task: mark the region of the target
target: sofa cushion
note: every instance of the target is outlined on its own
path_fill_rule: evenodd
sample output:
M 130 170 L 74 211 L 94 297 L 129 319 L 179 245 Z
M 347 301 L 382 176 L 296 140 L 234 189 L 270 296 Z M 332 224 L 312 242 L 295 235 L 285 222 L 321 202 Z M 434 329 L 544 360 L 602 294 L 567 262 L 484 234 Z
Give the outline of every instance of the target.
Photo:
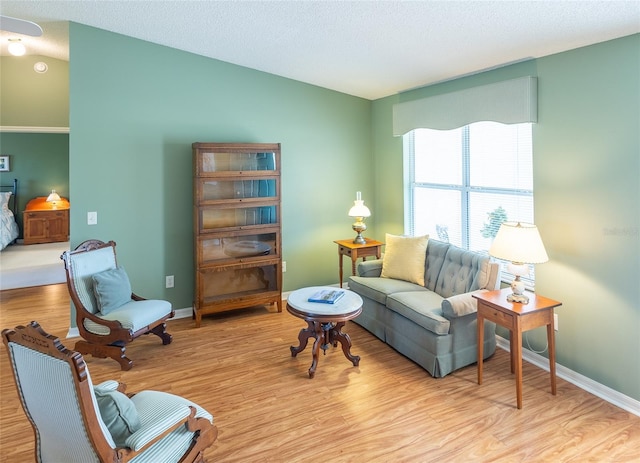
M 447 251 L 451 245 L 434 239 L 430 239 L 429 242 L 426 253 L 425 266 L 425 287 L 431 291 L 435 291 L 437 281 L 444 262 Z
M 399 292 L 408 292 L 412 291 L 427 292 L 427 289 L 422 286 L 400 280 L 378 277 L 369 277 L 351 276 L 349 280 L 349 289 L 361 295 L 386 306 L 388 295 Z
M 424 286 L 425 259 L 429 236 L 427 235 L 415 237 L 393 235 L 387 233 L 385 237 L 386 242 L 383 260 L 381 277 L 386 278 L 403 280 Z
M 443 316 L 441 307 L 443 298 L 432 291 L 414 292 L 402 292 L 389 295 L 387 299 L 387 307 L 391 310 L 409 319 L 415 323 L 437 335 L 449 335 L 450 321 Z
M 488 265 L 489 257 L 486 255 L 468 251 L 454 246 L 450 246 L 446 253 L 442 268 L 439 274 L 435 289 L 435 292 L 446 298 L 455 295 L 464 293 L 478 289 L 479 280 L 476 277 L 484 265 Z

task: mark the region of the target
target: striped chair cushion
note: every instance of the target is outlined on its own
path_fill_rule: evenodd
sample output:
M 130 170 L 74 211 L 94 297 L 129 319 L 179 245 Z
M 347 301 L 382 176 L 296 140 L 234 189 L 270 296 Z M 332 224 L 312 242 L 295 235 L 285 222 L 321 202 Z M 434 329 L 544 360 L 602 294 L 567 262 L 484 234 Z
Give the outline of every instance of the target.
M 94 314 L 98 312 L 98 307 L 94 292 L 92 275 L 108 270 L 115 269 L 116 265 L 114 249 L 110 246 L 88 252 L 84 252 L 70 255 L 72 262 L 72 276 L 76 291 L 81 301 L 87 310 Z
M 185 419 L 189 415 L 190 411 L 188 407 L 192 406 L 196 408 L 196 417 L 203 417 L 212 422 L 213 418 L 211 414 L 194 403 L 184 398 L 168 393 L 156 391 L 142 391 L 130 398 L 135 404 L 142 425 L 140 430 L 132 434 L 126 441 L 127 446 L 135 450 L 138 450 L 148 443 L 156 435 L 181 420 Z
M 132 301 L 110 312 L 102 317 L 99 313 L 95 314 L 106 320 L 117 320 L 126 328 L 136 332 L 154 322 L 171 313 L 172 307 L 168 301 L 160 300 L 153 300 L 133 301 Z M 99 335 L 108 335 L 110 331 L 108 327 L 93 322 L 85 318 L 83 322 L 85 329 L 92 333 Z

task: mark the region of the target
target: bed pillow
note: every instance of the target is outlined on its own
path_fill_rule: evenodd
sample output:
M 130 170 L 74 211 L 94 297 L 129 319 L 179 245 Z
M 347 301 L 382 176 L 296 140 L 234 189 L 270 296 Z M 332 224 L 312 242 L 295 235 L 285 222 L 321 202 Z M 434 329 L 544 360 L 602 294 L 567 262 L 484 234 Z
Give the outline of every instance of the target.
M 13 194 L 10 192 L 1 192 L 0 195 L 0 204 L 2 212 L 10 210 L 9 209 L 8 205 L 11 195 Z
M 100 412 L 103 421 L 109 430 L 117 447 L 125 447 L 125 443 L 128 437 L 141 428 L 141 423 L 139 415 L 132 400 L 123 393 L 116 390 L 95 387 L 94 392 Z
M 132 289 L 126 272 L 122 266 L 117 268 L 108 270 L 92 275 L 94 293 L 97 301 L 99 312 L 104 315 L 131 301 Z
M 429 235 L 414 237 L 402 236 L 386 234 L 385 243 L 385 251 L 383 259 L 381 277 L 386 278 L 398 279 L 424 286 L 424 279 L 426 252 L 428 243 Z

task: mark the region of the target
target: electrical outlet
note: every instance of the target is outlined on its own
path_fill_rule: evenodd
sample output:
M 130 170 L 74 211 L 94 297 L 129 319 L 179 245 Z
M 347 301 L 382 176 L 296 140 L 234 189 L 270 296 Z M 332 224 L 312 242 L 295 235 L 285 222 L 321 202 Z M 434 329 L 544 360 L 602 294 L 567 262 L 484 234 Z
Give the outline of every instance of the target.
M 96 225 L 98 220 L 97 216 L 97 212 L 88 212 L 87 215 L 87 224 L 90 225 Z
M 558 314 L 555 314 L 554 312 L 554 327 L 555 331 L 558 331 Z
M 286 271 L 286 261 L 283 261 L 282 264 L 282 272 L 285 273 Z
M 173 288 L 174 286 L 174 276 L 172 275 L 170 275 L 165 277 L 165 287 L 168 288 Z

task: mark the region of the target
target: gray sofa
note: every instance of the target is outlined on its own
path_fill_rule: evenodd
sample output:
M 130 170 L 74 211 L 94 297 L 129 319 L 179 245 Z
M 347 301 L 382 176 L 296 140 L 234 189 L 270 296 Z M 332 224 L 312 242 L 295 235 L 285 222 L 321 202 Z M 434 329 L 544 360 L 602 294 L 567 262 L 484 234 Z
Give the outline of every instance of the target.
M 358 263 L 358 275 L 349 278 L 349 289 L 359 294 L 363 300 L 363 312 L 354 321 L 402 354 L 426 369 L 434 377 L 442 377 L 455 370 L 477 362 L 477 337 L 476 300 L 470 296 L 473 292 L 498 289 L 500 281 L 498 264 L 490 262 L 489 256 L 461 249 L 453 245 L 435 240 L 429 240 L 426 248 L 424 282 L 425 286 L 390 278 L 381 277 L 383 259 Z M 496 350 L 495 324 L 485 320 L 484 347 L 484 358 L 490 357 Z

